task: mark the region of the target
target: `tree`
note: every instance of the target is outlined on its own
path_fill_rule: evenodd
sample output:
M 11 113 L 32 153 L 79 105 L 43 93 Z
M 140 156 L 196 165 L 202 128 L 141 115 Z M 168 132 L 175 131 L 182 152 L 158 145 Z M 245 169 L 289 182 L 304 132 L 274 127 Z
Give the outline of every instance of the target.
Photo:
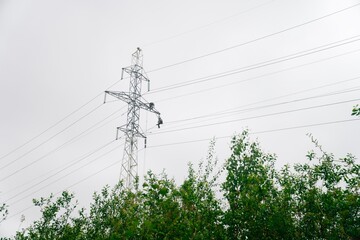
M 215 196 L 214 189 L 219 172 L 214 173 L 217 162 L 214 158 L 214 142 L 212 142 L 210 148 L 205 167 L 202 161 L 200 164 L 197 172 L 190 163 L 189 165 L 188 176 L 180 186 L 177 186 L 173 180 L 168 178 L 165 173 L 157 175 L 149 171 L 145 177 L 141 189 L 136 183 L 133 191 L 123 188 L 121 183 L 116 186 L 111 190 L 107 186 L 99 193 L 94 194 L 93 201 L 84 231 L 88 239 L 205 239 L 223 239 L 225 234 L 222 222 L 222 216 L 221 203 Z
M 292 166 L 286 165 L 280 170 L 275 170 L 276 155 L 263 152 L 258 142 L 250 141 L 248 132 L 244 131 L 241 135 L 234 137 L 231 143 L 232 154 L 227 160 L 224 167 L 218 167 L 214 149 L 214 142 L 210 143 L 209 153 L 205 161 L 201 161 L 197 169 L 189 163 L 188 174 L 184 181 L 178 185 L 164 173 L 158 174 L 148 172 L 141 187 L 137 180 L 134 189 L 130 190 L 124 187 L 121 182 L 112 188 L 105 186 L 99 193 L 95 192 L 89 210 L 81 209 L 76 212 L 77 206 L 74 195 L 66 191 L 56 198 L 52 196 L 34 201 L 35 206 L 39 206 L 43 216 L 23 231 L 16 234 L 15 239 L 21 240 L 34 239 L 74 239 L 78 240 L 123 239 L 330 239 L 360 239 L 360 165 L 356 163 L 354 155 L 348 154 L 343 158 L 336 159 L 333 154 L 324 151 L 316 139 L 310 137 L 316 148 L 306 155 L 306 162 Z M 223 171 L 226 175 L 226 180 L 220 184 L 219 177 Z M 221 192 L 224 198 L 219 197 Z
M 307 154 L 308 163 L 295 165 L 295 178 L 297 180 L 292 182 L 295 202 L 295 211 L 297 219 L 297 239 L 347 239 L 352 238 L 356 239 L 360 237 L 360 200 L 359 196 L 360 184 L 360 165 L 355 163 L 355 157 L 349 154 L 345 157 L 337 160 L 333 155 L 326 152 L 322 148 L 314 138 L 312 139 L 319 153 L 317 155 L 313 150 Z
M 200 161 L 197 172 L 191 163 L 189 164 L 188 175 L 179 189 L 179 198 L 181 205 L 181 219 L 180 219 L 184 232 L 189 232 L 188 236 L 183 236 L 182 239 L 225 239 L 226 235 L 225 228 L 223 224 L 223 212 L 220 200 L 216 196 L 215 191 L 218 186 L 218 179 L 223 169 L 224 168 L 218 168 L 218 161 L 215 155 L 215 141 L 211 141 L 206 161 Z
M 279 200 L 279 192 L 275 185 L 275 171 L 274 166 L 275 156 L 271 154 L 267 154 L 262 151 L 257 142 L 251 142 L 248 137 L 248 132 L 244 131 L 239 137 L 234 137 L 232 141 L 232 156 L 227 160 L 226 167 L 227 173 L 226 180 L 223 184 L 223 191 L 228 204 L 228 209 L 225 213 L 225 223 L 228 227 L 228 235 L 230 239 L 292 239 L 287 235 L 288 229 L 284 228 L 286 223 Z
M 222 239 L 226 238 L 222 220 L 223 214 L 220 201 L 215 196 L 214 188 L 218 174 L 213 172 L 216 164 L 212 162 L 213 152 L 209 151 L 207 164 L 200 163 L 198 172 L 189 163 L 189 171 L 188 176 L 181 185 L 177 186 L 173 180 L 168 178 L 165 173 L 157 175 L 149 171 L 145 177 L 144 182 L 140 188 L 137 181 L 134 189 L 130 190 L 124 187 L 121 182 L 112 188 L 106 186 L 98 193 L 94 193 L 92 202 L 88 211 L 81 209 L 76 213 L 77 204 L 72 193 L 65 191 L 56 199 L 52 196 L 33 201 L 35 205 L 40 207 L 43 216 L 22 232 L 17 233 L 15 239 L 80 239 L 180 239 Z
M 81 229 L 75 227 L 78 220 L 71 217 L 72 214 L 77 205 L 76 203 L 73 203 L 74 196 L 65 190 L 55 201 L 53 195 L 48 198 L 42 198 L 38 200 L 33 200 L 34 205 L 40 207 L 42 214 L 42 218 L 34 222 L 32 225 L 22 232 L 18 232 L 15 239 L 23 240 L 32 239 L 30 240 L 59 239 L 75 239 L 81 233 Z
M 125 188 L 121 182 L 112 189 L 108 186 L 103 188 L 100 193 L 94 193 L 93 198 L 93 202 L 90 206 L 90 212 L 88 217 L 86 217 L 86 224 L 84 232 L 86 236 L 86 239 L 137 239 L 139 236 L 139 217 L 141 209 L 141 196 L 138 190 L 138 182 L 135 183 L 136 188 L 134 192 L 131 191 Z
M 337 159 L 331 154 L 325 152 L 314 138 L 312 139 L 319 153 L 310 150 L 307 156 L 307 162 L 303 164 L 296 164 L 292 172 L 289 166 L 284 166 L 280 171 L 276 171 L 273 166 L 275 155 L 264 153 L 260 148 L 258 143 L 249 141 L 247 130 L 239 136 L 232 139 L 232 154 L 226 163 L 227 176 L 223 186 L 224 195 L 228 204 L 228 208 L 225 212 L 225 224 L 228 230 L 228 237 L 232 239 L 348 239 L 352 238 L 356 239 L 360 237 L 360 165 L 355 163 L 355 157 L 349 154 L 345 158 Z

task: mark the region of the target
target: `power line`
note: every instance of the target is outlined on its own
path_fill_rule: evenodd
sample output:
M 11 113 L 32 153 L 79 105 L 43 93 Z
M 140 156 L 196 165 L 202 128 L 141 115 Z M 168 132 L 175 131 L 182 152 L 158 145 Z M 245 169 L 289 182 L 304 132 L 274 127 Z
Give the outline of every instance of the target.
M 244 109 L 237 110 L 232 112 L 220 113 L 216 115 L 214 114 L 213 116 L 209 115 L 206 116 L 207 119 L 200 120 L 198 121 L 194 121 L 182 124 L 177 124 L 174 126 L 165 128 L 169 131 L 178 129 L 180 127 L 190 126 L 194 126 L 196 124 L 200 124 L 198 123 L 204 124 L 204 123 L 209 121 L 213 121 L 217 119 L 227 118 L 231 116 L 238 115 L 236 114 L 247 112 L 249 111 L 260 110 L 271 107 L 278 106 L 289 103 L 294 103 L 290 101 L 288 102 L 283 102 L 272 104 L 256 107 L 252 108 Z M 355 91 L 359 91 L 360 89 L 355 89 L 357 90 L 352 90 Z M 330 93 L 329 96 L 331 96 Z M 295 101 L 293 102 L 298 102 L 296 101 Z
M 80 118 L 78 121 L 81 120 Z M 77 122 L 76 120 L 75 124 Z M 84 115 L 83 117 L 85 117 Z M 66 130 L 65 128 L 64 130 Z M 34 150 L 34 149 L 33 148 L 33 150 Z M 5 167 L 6 167 L 6 166 L 5 165 Z
M 103 91 L 98 94 L 76 109 L 46 129 L 37 135 L 33 137 L 24 143 L 15 148 L 9 152 L 0 157 L 0 161 L 1 160 L 5 158 L 28 144 L 41 136 L 45 133 L 52 129 L 71 116 L 82 109 L 93 101 L 100 96 L 103 96 Z M 117 84 L 121 80 L 117 80 L 117 81 L 107 87 L 106 89 L 108 89 L 112 87 Z M 81 117 L 80 121 L 82 119 Z
M 302 93 L 311 91 L 347 82 L 355 80 L 360 78 L 360 77 L 355 77 L 349 79 L 343 80 L 336 82 L 319 86 L 318 87 L 310 88 L 303 90 L 280 96 L 266 99 L 236 107 L 221 111 L 189 118 L 181 119 L 179 120 L 167 121 L 166 124 L 168 127 L 165 129 L 169 129 L 169 124 L 170 125 L 176 123 L 194 120 L 204 118 L 212 118 L 208 120 L 219 119 L 224 117 L 215 117 L 213 116 L 225 115 L 229 115 L 225 117 L 236 114 L 236 113 L 241 112 L 261 109 L 290 103 L 302 101 L 321 97 L 325 97 L 330 96 L 346 93 L 352 92 L 360 90 L 359 88 L 352 88 L 340 91 L 337 91 L 325 94 L 317 95 L 309 97 L 303 98 L 272 104 L 255 107 L 246 109 L 245 107 L 247 107 L 261 103 L 266 102 L 272 101 L 278 99 L 295 95 Z M 147 130 L 149 131 L 156 127 L 156 125 Z M 184 124 L 180 126 L 184 126 L 189 125 L 188 124 Z M 207 120 L 202 120 L 201 123 L 202 123 Z M 174 128 L 179 127 L 178 125 Z M 190 124 L 194 124 L 194 122 Z M 196 123 L 200 122 L 195 122 Z
M 47 129 L 27 142 L 3 156 L 2 158 L 6 157 L 17 150 L 24 146 L 33 140 L 37 138 L 47 131 L 54 127 L 67 118 L 85 106 L 93 100 L 97 98 L 97 97 L 101 95 L 99 94 L 88 102 L 83 105 L 79 108 L 74 111 Z M 338 11 L 313 20 L 307 22 L 299 25 L 297 25 L 291 28 L 277 32 L 266 36 L 272 36 L 288 30 L 292 29 L 296 27 L 302 26 L 321 19 L 349 9 L 358 5 L 360 4 L 357 4 L 352 6 Z M 52 139 L 52 138 L 66 130 L 68 128 L 66 128 L 60 132 L 41 144 L 27 152 L 23 155 L 11 162 L 1 168 L 2 169 L 3 169 L 12 164 L 31 152 L 39 147 L 43 144 Z M 245 44 L 238 44 L 238 45 L 218 51 L 207 54 L 206 56 L 208 56 L 224 51 L 240 46 Z M 192 59 L 186 60 L 189 61 L 194 60 L 194 58 Z M 72 124 L 74 124 L 82 119 L 82 118 L 77 121 Z M 326 49 L 332 48 L 337 46 L 333 46 Z M 156 69 L 152 71 L 156 71 L 161 69 Z M 318 50 L 320 51 L 327 50 L 325 49 L 321 49 L 323 50 Z M 118 81 L 112 85 L 113 87 L 113 85 L 117 84 Z M 164 67 L 163 68 L 169 67 L 169 65 Z M 204 55 L 200 57 L 205 57 L 205 55 Z M 262 39 L 260 38 L 255 41 Z M 358 40 L 354 40 L 351 42 L 356 41 Z M 310 54 L 309 52 L 305 55 Z M 295 57 L 299 57 L 301 56 L 297 56 Z M 179 63 L 175 64 L 178 65 Z M 71 124 L 69 127 L 72 126 Z
M 31 163 L 14 172 L 3 179 L 0 180 L 0 182 L 12 176 L 29 167 L 39 161 L 59 150 L 63 147 L 70 143 L 80 139 L 81 138 L 102 127 L 110 122 L 114 120 L 115 119 L 113 119 L 98 127 L 89 132 L 88 131 L 95 127 L 97 125 L 101 123 L 112 116 L 120 111 L 121 109 L 118 110 L 108 116 L 104 119 L 98 122 L 91 126 L 87 129 L 76 136 L 72 138 L 63 144 L 44 155 L 36 160 L 31 162 Z M 19 185 L 18 187 L 12 188 L 12 190 L 10 192 L 15 190 L 19 188 L 19 187 L 23 187 L 25 185 Z M 87 132 L 89 133 L 85 134 L 83 134 Z M 56 175 L 56 173 L 53 175 L 52 176 Z M 122 113 L 121 117 L 123 115 Z
M 81 120 L 97 110 L 97 109 L 101 107 L 103 105 L 99 105 L 86 114 L 82 116 L 82 117 L 75 121 L 70 124 L 62 130 L 58 132 L 39 144 L 35 147 L 26 152 L 14 160 L 5 165 L 0 168 L 0 170 L 2 170 L 7 167 L 13 164 L 24 157 L 25 156 L 37 149 L 54 138 L 68 129 L 74 125 Z M 1 179 L 0 182 L 2 181 Z
M 304 26 L 323 19 L 340 13 L 348 10 L 352 8 L 356 7 L 360 5 L 360 3 L 358 3 L 331 13 L 322 16 L 303 23 L 275 32 L 258 38 L 229 47 L 219 50 L 215 51 L 202 55 L 185 60 L 175 63 L 167 65 L 162 67 L 156 68 L 148 72 L 153 72 L 172 67 L 189 62 L 213 55 L 230 50 L 236 48 L 250 44 L 270 37 L 275 36 L 288 31 Z
M 0 183 L 1 182 L 13 176 L 19 172 L 30 166 L 36 162 L 37 161 L 41 160 L 43 158 L 40 158 L 36 160 L 36 161 L 29 164 L 21 168 L 6 176 L 0 179 Z M 94 153 L 95 153 L 108 145 L 114 141 L 116 140 L 114 140 L 108 143 L 96 150 L 91 153 L 90 155 Z
M 274 0 L 270 0 L 252 7 L 245 10 L 243 10 L 232 15 L 226 17 L 209 23 L 201 26 L 196 27 L 186 31 L 162 39 L 151 42 L 144 45 L 142 46 L 145 47 L 149 46 L 162 42 L 179 37 L 180 36 L 202 29 L 220 22 L 228 20 L 232 18 L 251 11 L 269 4 L 270 3 L 276 1 Z
M 358 119 L 347 119 L 343 120 L 326 122 L 303 125 L 302 125 L 290 127 L 282 128 L 267 130 L 248 133 L 251 134 L 261 134 L 273 132 L 283 131 L 297 129 L 309 127 L 321 126 L 335 124 L 342 123 L 346 123 L 360 120 L 360 118 L 356 118 Z M 186 141 L 169 143 L 150 146 L 146 147 L 148 148 L 155 148 L 168 146 L 184 144 L 207 141 L 211 140 L 213 137 L 212 138 L 208 138 L 192 140 Z M 216 139 L 220 139 L 233 137 L 235 135 L 226 135 L 228 136 L 224 136 L 216 137 Z
M 83 108 L 83 107 L 80 107 L 64 118 L 58 121 L 58 122 L 47 129 L 40 134 L 31 139 L 22 145 L 1 157 L 0 159 L 4 158 L 8 156 L 22 147 L 26 145 L 43 134 L 47 131 L 51 129 L 70 116 L 79 110 Z M 331 14 L 326 15 L 322 17 L 293 27 L 279 32 L 268 35 L 266 36 L 272 36 L 280 33 L 286 31 L 290 30 L 293 28 L 302 26 L 329 16 L 342 12 L 358 5 L 360 4 L 357 4 L 350 7 L 343 9 Z M 221 52 L 237 47 L 241 45 L 249 44 L 251 42 L 249 42 L 238 45 L 215 52 L 209 54 L 208 56 Z M 324 123 L 318 124 L 316 125 L 321 125 L 337 123 L 342 122 L 353 121 L 355 120 L 345 120 L 341 121 L 339 121 Z M 207 56 L 205 55 L 190 59 L 187 62 L 197 59 L 202 58 Z M 85 106 L 92 101 L 92 100 L 87 103 L 82 106 L 84 106 Z M 170 67 L 170 65 L 163 67 L 165 68 Z M 157 71 L 161 69 L 156 69 L 152 71 Z M 99 94 L 94 98 L 94 99 L 101 95 Z M 314 125 L 305 125 L 308 126 L 316 126 Z M 256 39 L 258 40 L 254 40 L 252 41 L 257 41 L 261 39 Z M 303 126 L 299 126 L 296 128 L 301 127 L 305 127 Z M 178 65 L 182 63 L 180 63 L 175 64 Z M 114 84 L 114 85 L 118 83 L 118 81 Z M 276 131 L 274 130 L 268 130 L 271 131 Z M 151 147 L 155 147 L 153 146 L 148 146 Z M 284 127 L 282 130 L 285 129 Z M 355 119 L 358 120 L 360 119 Z M 3 166 L 6 167 L 8 166 Z
M 283 98 L 307 92 L 320 89 L 326 87 L 332 86 L 347 82 L 356 80 L 360 78 L 360 76 L 356 76 L 358 77 L 355 77 L 339 81 L 332 83 L 327 84 L 312 88 L 310 88 L 295 92 L 279 96 L 262 100 L 248 104 L 233 108 L 221 111 L 220 113 L 230 111 L 235 109 L 240 108 L 246 107 L 261 103 Z M 214 114 L 216 114 L 215 112 Z
M 299 65 L 293 67 L 285 68 L 281 70 L 268 73 L 248 78 L 241 80 L 237 80 L 229 83 L 223 84 L 217 86 L 199 90 L 188 93 L 182 94 L 175 96 L 170 97 L 157 100 L 157 102 L 161 102 L 192 95 L 194 95 L 202 93 L 213 90 L 217 90 L 217 89 L 234 85 L 250 81 L 255 80 L 274 75 L 306 66 L 325 61 L 340 57 L 360 51 L 360 49 L 356 49 L 358 50 L 348 52 L 325 58 L 311 62 Z
M 287 31 L 300 27 L 331 16 L 342 12 L 358 6 L 360 4 L 356 4 L 337 11 L 323 16 L 289 28 L 284 29 L 280 31 L 270 34 L 242 43 L 226 48 L 216 51 L 205 54 L 197 57 L 188 59 L 180 62 L 168 65 L 149 71 L 150 72 L 154 72 L 163 69 L 182 64 L 202 58 L 206 57 L 232 49 L 252 43 L 269 37 L 274 36 Z M 42 132 L 9 152 L 1 157 L 0 156 L 0 160 L 10 155 L 31 142 L 39 137 L 62 122 L 66 119 L 74 114 L 83 108 L 98 97 L 102 95 L 102 92 L 97 95 L 81 106 L 57 122 L 46 129 Z M 107 89 L 108 89 L 117 84 L 121 80 L 117 80 L 117 81 L 110 85 Z
M 182 64 L 202 58 L 206 57 L 226 51 L 258 41 L 270 37 L 277 35 L 282 33 L 299 27 L 304 26 L 309 24 L 323 19 L 345 11 L 355 7 L 359 6 L 360 4 L 357 4 L 350 6 L 331 13 L 297 25 L 276 32 L 242 43 L 229 47 L 216 51 L 211 52 L 203 55 L 185 60 L 172 64 L 157 68 L 148 72 L 154 72 L 163 69 Z M 0 157 L 0 160 L 10 155 L 31 142 L 39 137 L 62 122 L 66 119 L 74 114 L 83 108 L 98 97 L 104 93 L 102 92 L 97 95 L 81 106 L 54 124 L 49 127 L 39 134 L 35 136 L 19 146 L 7 153 Z M 117 80 L 117 81 L 110 85 L 107 90 L 118 83 L 121 80 Z
M 98 174 L 109 168 L 119 164 L 121 163 L 118 161 L 117 161 L 113 163 L 104 168 L 103 168 L 96 172 L 84 178 L 77 182 L 76 182 L 70 186 L 69 186 L 65 189 L 68 189 L 77 185 L 92 177 L 93 177 Z M 58 191 L 60 192 L 55 193 L 55 195 L 60 193 L 63 191 Z
M 274 132 L 290 130 L 303 128 L 308 127 L 322 126 L 327 125 L 342 123 L 344 123 L 356 121 L 360 120 L 360 119 L 349 119 L 345 120 L 342 120 L 327 122 L 311 124 L 298 126 L 289 127 L 276 129 L 260 131 L 252 133 L 253 134 L 261 134 Z
M 33 137 L 24 143 L 12 150 L 6 154 L 0 157 L 0 160 L 4 158 L 5 158 L 18 150 L 28 144 L 34 140 L 38 138 L 51 129 L 58 125 L 65 120 L 83 108 L 98 97 L 101 95 L 99 94 L 98 94 L 87 102 L 82 105 L 64 117 L 60 120 L 55 123 L 43 131 L 39 134 Z
M 245 120 L 260 118 L 265 117 L 272 116 L 289 113 L 306 110 L 324 107 L 341 104 L 360 100 L 360 98 L 356 99 L 353 99 L 345 101 L 338 102 L 308 107 L 290 110 L 261 115 L 243 118 L 232 120 L 207 124 L 190 127 L 172 130 L 157 132 L 149 134 L 150 135 L 154 135 L 166 133 L 174 132 L 192 129 L 196 128 L 200 128 L 217 125 L 235 122 Z
M 271 105 L 266 106 L 262 106 L 265 107 L 277 105 L 288 103 L 292 102 L 296 102 L 304 100 L 306 100 L 319 97 L 327 96 L 335 94 L 338 94 L 338 92 L 330 94 L 326 94 L 317 96 L 308 97 L 306 98 L 298 99 L 286 102 L 279 103 Z M 247 110 L 246 108 L 244 111 Z M 356 90 L 358 90 L 357 88 Z M 341 91 L 340 93 L 342 93 Z M 341 103 L 343 103 L 342 101 Z M 316 107 L 318 107 L 317 105 Z M 260 108 L 262 108 L 261 106 Z M 313 108 L 312 106 L 311 108 Z M 297 109 L 296 111 L 298 111 Z
M 88 131 L 94 127 L 95 126 L 107 119 L 109 117 L 110 117 L 119 111 L 120 110 L 118 110 L 104 119 L 95 124 L 78 135 L 66 143 L 71 142 L 73 142 L 78 140 L 83 137 L 93 132 L 109 123 L 114 120 L 124 115 L 124 113 L 111 120 L 106 122 L 100 126 L 96 128 L 85 134 L 84 133 Z M 29 181 L 25 184 L 22 184 L 12 188 L 7 194 L 16 190 L 27 185 L 28 184 L 33 182 L 33 181 L 43 177 L 44 176 L 39 176 Z M 58 169 L 53 169 L 49 171 L 52 172 Z M 63 146 L 64 144 L 59 147 L 59 148 Z M 79 139 L 76 139 L 77 138 Z M 75 139 L 77 140 L 74 140 Z
M 331 94 L 327 94 L 316 96 L 309 97 L 300 99 L 298 99 L 290 101 L 278 103 L 270 105 L 259 107 L 255 109 L 266 107 L 278 105 L 284 104 L 288 103 L 301 101 L 315 98 L 327 96 L 334 94 L 339 94 L 337 93 L 333 93 Z M 324 105 L 320 105 L 323 106 L 327 106 L 332 105 L 334 104 L 328 104 Z M 44 180 L 39 183 L 40 185 L 40 183 L 45 181 L 46 180 L 50 178 L 48 178 Z M 248 110 L 252 110 L 253 108 L 249 109 L 246 109 L 243 111 Z M 13 197 L 7 200 L 7 201 L 13 198 L 15 197 Z M 295 110 L 293 111 L 298 111 L 299 109 Z M 60 172 L 66 169 L 66 168 L 60 171 Z M 320 106 L 315 106 L 315 107 L 319 107 Z M 304 109 L 308 109 L 310 108 L 306 108 Z M 57 174 L 56 172 L 55 176 Z M 15 198 L 17 196 L 16 194 Z M 345 102 L 340 102 L 343 103 Z M 310 107 L 313 108 L 314 108 L 314 107 Z M 346 102 L 348 102 L 347 100 Z M 302 108 L 301 110 L 303 110 Z
M 115 146 L 115 147 L 104 153 L 87 163 L 77 168 L 63 176 L 62 176 L 46 185 L 23 197 L 14 202 L 10 203 L 13 205 L 27 198 L 49 186 L 72 174 L 84 167 L 89 165 L 97 160 L 118 149 L 118 146 Z M 71 166 L 83 160 L 92 155 L 96 152 L 100 150 L 117 140 L 114 140 L 98 149 L 92 153 L 78 161 L 72 164 L 71 165 Z M 44 182 L 50 178 L 52 177 L 52 176 L 46 179 L 45 179 L 32 187 L 33 188 Z M 23 192 L 9 198 L 12 199 L 22 194 Z M 58 172 L 59 173 L 67 169 L 68 167 L 63 169 Z
M 356 36 L 338 41 L 328 44 L 324 45 L 314 48 L 302 51 L 292 54 L 272 59 L 262 62 L 242 67 L 203 77 L 197 78 L 183 82 L 170 85 L 158 88 L 146 94 L 151 94 L 163 91 L 171 90 L 172 89 L 191 85 L 204 82 L 236 74 L 241 73 L 260 68 L 287 61 L 291 60 L 312 54 L 327 50 L 355 42 L 360 40 L 360 38 L 352 39 L 360 36 L 360 35 L 356 35 Z M 359 52 L 359 49 L 354 50 Z M 353 52 L 355 51 L 350 51 Z
M 358 119 L 347 119 L 343 120 L 333 121 L 318 123 L 303 125 L 296 126 L 276 129 L 266 130 L 256 132 L 252 132 L 248 133 L 251 135 L 258 134 L 263 134 L 273 132 L 285 131 L 290 130 L 304 128 L 309 127 L 322 126 L 334 124 L 345 123 L 351 122 L 358 121 L 360 120 L 360 118 L 356 118 Z M 207 138 L 177 142 L 162 144 L 150 146 L 147 146 L 147 148 L 156 148 L 169 146 L 185 144 L 207 141 L 208 141 L 214 138 L 212 136 L 211 138 Z M 112 164 L 87 177 L 74 184 L 69 187 L 68 188 L 72 187 L 101 172 L 108 168 L 109 168 L 113 166 L 117 164 L 115 163 Z M 33 207 L 34 206 L 30 206 L 8 217 L 8 219 L 12 218 L 24 212 Z M 224 136 L 217 137 L 214 139 L 221 139 L 233 137 L 235 135 L 228 135 Z M 57 194 L 60 193 L 59 191 Z
M 90 178 L 107 169 L 111 167 L 117 165 L 115 164 L 119 164 L 119 162 L 116 162 L 100 170 L 93 174 L 92 174 L 89 176 L 75 183 L 68 187 L 67 188 L 67 189 L 72 187 Z M 8 219 L 13 218 L 13 217 L 18 215 L 34 207 L 35 206 L 31 205 L 14 214 L 13 214 L 6 218 Z M 62 192 L 63 191 L 58 191 L 60 192 L 55 193 L 54 196 Z
M 203 118 L 207 118 L 222 115 L 226 115 L 230 114 L 232 115 L 235 113 L 244 112 L 246 111 L 257 110 L 266 108 L 276 106 L 292 103 L 308 100 L 312 99 L 325 97 L 332 96 L 340 94 L 352 92 L 360 90 L 360 88 L 356 88 L 356 89 L 351 88 L 351 89 L 340 91 L 333 92 L 325 94 L 318 95 L 302 98 L 271 104 L 265 105 L 249 108 L 243 108 L 245 107 L 257 104 L 257 103 L 266 102 L 274 99 L 281 98 L 279 97 L 273 98 L 248 104 L 238 107 L 233 108 L 223 111 L 217 112 L 210 114 L 203 115 L 190 118 L 182 119 L 178 120 L 170 121 L 167 122 L 167 126 L 175 123 L 194 120 Z M 210 119 L 215 119 L 220 117 L 214 117 L 216 118 L 212 118 Z M 285 96 L 289 96 L 289 94 L 287 95 L 282 95 Z

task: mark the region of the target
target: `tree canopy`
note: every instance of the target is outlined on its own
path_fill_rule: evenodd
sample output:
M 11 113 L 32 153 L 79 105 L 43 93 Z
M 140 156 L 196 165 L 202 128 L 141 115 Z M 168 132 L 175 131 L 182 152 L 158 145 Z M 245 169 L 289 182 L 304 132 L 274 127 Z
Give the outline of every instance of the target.
M 73 194 L 65 191 L 58 198 L 53 196 L 34 200 L 35 206 L 39 207 L 42 214 L 41 218 L 22 231 L 16 233 L 13 239 L 21 240 L 30 239 L 154 239 L 360 239 L 360 165 L 355 163 L 355 157 L 349 154 L 337 160 L 334 155 L 323 150 L 316 140 L 312 138 L 316 151 L 308 152 L 305 163 L 285 166 L 278 171 L 274 166 L 276 156 L 263 151 L 258 143 L 249 139 L 248 132 L 244 131 L 241 135 L 234 137 L 231 143 L 232 154 L 227 160 L 224 166 L 218 166 L 213 143 L 211 142 L 208 157 L 196 167 L 189 163 L 187 178 L 179 185 L 164 173 L 160 174 L 148 172 L 141 185 L 137 182 L 132 190 L 127 189 L 120 183 L 113 187 L 106 186 L 99 192 L 94 193 L 93 200 L 88 209 L 79 208 Z M 220 180 L 221 172 L 224 176 L 224 180 Z

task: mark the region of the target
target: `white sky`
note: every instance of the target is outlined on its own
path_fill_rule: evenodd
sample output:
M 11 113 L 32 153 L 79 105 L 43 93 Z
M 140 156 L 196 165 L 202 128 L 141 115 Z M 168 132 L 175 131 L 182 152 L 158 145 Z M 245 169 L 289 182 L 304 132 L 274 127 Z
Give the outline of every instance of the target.
M 13 215 L 25 209 L 26 220 L 20 227 L 26 226 L 38 216 L 38 209 L 30 207 L 32 198 L 48 195 L 68 188 L 76 194 L 81 206 L 88 206 L 92 192 L 107 184 L 112 185 L 118 180 L 122 155 L 122 141 L 113 142 L 107 147 L 87 158 L 80 157 L 115 139 L 116 128 L 126 123 L 126 115 L 114 119 L 127 110 L 123 102 L 113 102 L 103 105 L 103 91 L 120 79 L 122 67 L 130 66 L 131 54 L 139 47 L 143 48 L 145 69 L 151 81 L 151 91 L 143 97 L 154 103 L 165 121 L 161 129 L 153 128 L 157 120 L 155 115 L 141 112 L 142 129 L 148 129 L 148 148 L 139 152 L 139 174 L 143 175 L 149 168 L 158 173 L 165 169 L 169 176 L 180 182 L 186 175 L 188 161 L 195 163 L 206 156 L 209 140 L 165 146 L 167 144 L 234 135 L 249 127 L 254 139 L 258 138 L 265 150 L 278 154 L 277 167 L 304 161 L 306 152 L 313 147 L 305 133 L 312 133 L 328 151 L 342 158 L 347 152 L 360 156 L 359 140 L 360 126 L 357 117 L 350 117 L 352 106 L 359 102 L 360 76 L 360 5 L 310 23 L 310 21 L 360 3 L 354 0 L 297 0 L 159 1 L 90 1 L 0 0 L 0 109 L 1 113 L 0 136 L 0 158 L 23 144 L 98 95 L 92 102 L 33 141 L 0 160 L 0 202 L 6 201 L 10 206 L 10 218 L 0 225 L 0 235 L 12 235 L 19 227 L 21 214 Z M 109 123 L 55 152 L 50 152 L 121 108 Z M 239 73 L 181 87 L 174 85 L 249 66 L 255 66 Z M 322 46 L 330 48 L 264 66 L 261 63 Z M 222 164 L 228 155 L 230 138 L 217 139 L 217 154 Z M 259 107 L 253 110 L 226 115 L 213 115 L 235 107 L 239 109 Z M 238 46 L 222 52 L 170 67 L 170 65 L 232 47 Z M 123 91 L 128 90 L 128 78 L 109 89 Z M 341 123 L 299 128 L 295 127 L 344 120 L 356 120 Z M 98 106 L 96 110 L 63 132 L 59 132 Z M 187 121 L 171 122 L 210 114 L 212 118 L 200 118 Z M 93 159 L 113 148 L 117 150 L 97 160 Z M 117 164 L 83 181 L 81 181 L 117 161 Z M 263 106 L 303 99 L 311 99 L 267 107 Z M 54 175 L 65 166 L 79 160 L 80 162 Z M 294 128 L 290 130 L 255 133 L 282 128 Z M 159 89 L 173 85 L 177 87 L 164 91 Z M 139 140 L 139 149 L 144 148 L 143 140 Z M 327 105 L 299 111 L 292 110 Z

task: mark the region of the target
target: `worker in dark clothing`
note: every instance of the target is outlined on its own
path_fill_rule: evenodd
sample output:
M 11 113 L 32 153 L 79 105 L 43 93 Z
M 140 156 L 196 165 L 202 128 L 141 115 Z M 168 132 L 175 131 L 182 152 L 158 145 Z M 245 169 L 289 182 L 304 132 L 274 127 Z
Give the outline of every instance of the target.
M 158 128 L 160 128 L 160 125 L 163 124 L 163 121 L 159 115 L 158 119 L 158 123 L 157 124 Z

